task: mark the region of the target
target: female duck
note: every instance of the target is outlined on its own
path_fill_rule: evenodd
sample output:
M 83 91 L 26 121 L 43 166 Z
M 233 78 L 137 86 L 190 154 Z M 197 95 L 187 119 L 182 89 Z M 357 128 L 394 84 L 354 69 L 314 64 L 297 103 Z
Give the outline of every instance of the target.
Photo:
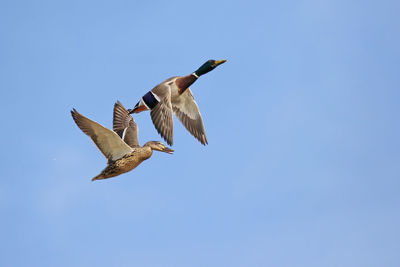
M 129 111 L 130 114 L 137 113 L 147 110 L 151 110 L 150 114 L 154 125 L 158 132 L 166 141 L 169 145 L 173 145 L 173 122 L 172 113 L 174 112 L 178 118 L 188 131 L 200 142 L 204 145 L 208 144 L 203 122 L 198 106 L 189 87 L 192 84 L 201 76 L 209 72 L 227 60 L 209 60 L 194 72 L 185 76 L 172 77 L 159 84 L 143 96 L 133 109 Z
M 138 166 L 145 160 L 151 157 L 153 149 L 159 151 L 172 154 L 173 150 L 167 147 L 163 143 L 156 141 L 152 141 L 148 142 L 141 148 L 138 141 L 138 128 L 133 118 L 119 101 L 114 106 L 113 127 L 113 131 L 87 118 L 79 113 L 74 108 L 71 112 L 73 118 L 77 125 L 85 134 L 89 136 L 98 148 L 108 160 L 108 165 L 101 173 L 92 179 L 92 181 L 97 180 L 110 178 L 130 171 Z

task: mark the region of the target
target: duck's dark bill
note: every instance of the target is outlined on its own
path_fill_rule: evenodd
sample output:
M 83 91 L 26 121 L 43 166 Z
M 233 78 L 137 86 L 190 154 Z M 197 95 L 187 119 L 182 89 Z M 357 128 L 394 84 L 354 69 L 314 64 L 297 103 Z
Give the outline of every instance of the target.
M 174 150 L 167 147 L 166 146 L 163 150 L 163 152 L 165 152 L 171 154 L 175 151 Z

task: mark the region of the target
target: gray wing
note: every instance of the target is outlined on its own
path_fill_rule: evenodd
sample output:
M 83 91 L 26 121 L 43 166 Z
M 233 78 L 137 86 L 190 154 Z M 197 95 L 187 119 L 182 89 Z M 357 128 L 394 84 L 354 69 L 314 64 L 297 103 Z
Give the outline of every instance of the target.
M 173 144 L 173 123 L 171 99 L 171 92 L 169 87 L 164 85 L 160 85 L 151 90 L 159 97 L 160 101 L 150 112 L 153 123 L 158 132 L 170 146 Z
M 77 112 L 74 108 L 71 112 L 72 117 L 77 125 L 85 134 L 89 136 L 98 148 L 106 158 L 110 161 L 114 161 L 121 158 L 125 155 L 133 151 L 133 149 L 126 144 L 115 132 L 111 130 L 106 128 L 98 123 L 91 120 Z
M 173 110 L 178 118 L 187 130 L 200 142 L 204 145 L 208 144 L 207 138 L 205 132 L 203 121 L 197 104 L 189 87 L 188 89 L 178 97 L 172 102 Z
M 113 123 L 113 129 L 122 139 L 126 143 L 132 148 L 136 147 L 140 147 L 138 139 L 138 128 L 132 116 L 128 112 L 126 108 L 118 101 L 114 104 Z

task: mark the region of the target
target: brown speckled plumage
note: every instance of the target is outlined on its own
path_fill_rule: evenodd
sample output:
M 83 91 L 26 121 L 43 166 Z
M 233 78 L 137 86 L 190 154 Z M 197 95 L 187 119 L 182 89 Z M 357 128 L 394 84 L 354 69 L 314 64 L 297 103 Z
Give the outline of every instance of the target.
M 114 106 L 114 115 L 113 124 L 114 132 L 80 114 L 74 108 L 71 112 L 73 119 L 82 131 L 89 136 L 103 154 L 108 160 L 108 165 L 101 173 L 92 179 L 92 181 L 114 177 L 132 170 L 142 163 L 145 160 L 151 157 L 153 149 L 159 151 L 172 154 L 173 150 L 167 147 L 162 143 L 158 141 L 149 141 L 142 147 L 139 146 L 137 125 L 119 101 Z
M 151 157 L 152 153 L 152 149 L 147 146 L 142 148 L 136 148 L 130 153 L 119 159 L 115 161 L 109 162 L 106 168 L 98 175 L 91 180 L 93 181 L 103 179 L 111 178 L 130 171 L 137 167 L 139 165 L 145 160 Z

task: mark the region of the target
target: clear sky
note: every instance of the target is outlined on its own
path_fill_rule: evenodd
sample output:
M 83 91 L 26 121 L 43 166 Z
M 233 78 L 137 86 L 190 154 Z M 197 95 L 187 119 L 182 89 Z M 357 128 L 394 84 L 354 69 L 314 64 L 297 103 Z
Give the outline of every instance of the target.
M 400 266 L 400 126 L 399 122 L 400 106 L 400 32 L 399 1 L 311 0 L 289 1 L 173 1 L 34 1 L 2 0 L 0 4 L 0 95 L 1 106 L 0 253 L 0 266 L 300 266 L 309 267 Z M 226 63 L 201 78 L 191 87 L 203 115 L 209 146 L 201 146 L 175 118 L 173 155 L 154 152 L 153 157 L 131 172 L 112 179 L 95 182 L 89 181 L 105 167 L 106 160 L 89 139 L 75 125 L 70 115 L 71 108 L 110 128 L 113 104 L 118 100 L 131 109 L 142 95 L 158 83 L 171 76 L 190 74 L 208 59 L 228 59 Z M 150 140 L 162 140 L 153 126 L 148 112 L 134 116 L 140 129 L 139 138 L 142 144 Z

